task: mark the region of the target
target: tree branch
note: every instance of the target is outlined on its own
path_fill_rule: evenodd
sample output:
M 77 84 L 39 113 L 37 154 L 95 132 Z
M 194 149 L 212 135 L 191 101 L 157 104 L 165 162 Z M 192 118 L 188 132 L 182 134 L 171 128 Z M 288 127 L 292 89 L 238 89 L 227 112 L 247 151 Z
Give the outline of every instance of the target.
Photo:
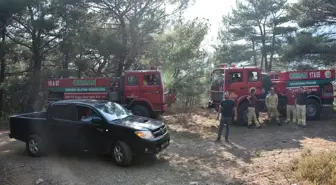
M 7 37 L 14 42 L 20 45 L 27 47 L 28 49 L 32 50 L 32 47 L 27 44 L 17 40 L 10 36 L 10 34 L 7 34 Z

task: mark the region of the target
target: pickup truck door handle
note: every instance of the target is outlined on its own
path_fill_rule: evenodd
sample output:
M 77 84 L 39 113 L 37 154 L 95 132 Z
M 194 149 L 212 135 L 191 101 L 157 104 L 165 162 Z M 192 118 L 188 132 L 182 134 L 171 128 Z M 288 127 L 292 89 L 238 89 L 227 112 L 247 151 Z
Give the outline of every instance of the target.
M 244 87 L 240 87 L 241 90 L 246 89 Z
M 104 130 L 105 129 L 99 128 L 97 128 L 98 131 L 103 132 Z

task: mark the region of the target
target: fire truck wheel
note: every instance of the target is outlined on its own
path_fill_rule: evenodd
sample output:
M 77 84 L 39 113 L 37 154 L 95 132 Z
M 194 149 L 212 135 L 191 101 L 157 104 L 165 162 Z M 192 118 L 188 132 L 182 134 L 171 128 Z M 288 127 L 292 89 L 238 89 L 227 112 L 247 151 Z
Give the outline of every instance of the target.
M 131 112 L 132 110 L 133 114 L 140 116 L 146 117 L 150 117 L 151 115 L 149 111 L 145 106 L 139 105 L 135 105 L 131 107 Z
M 242 103 L 238 108 L 238 124 L 241 125 L 247 125 L 247 113 L 248 103 L 246 102 Z
M 306 108 L 306 112 L 307 120 L 316 120 L 320 119 L 321 107 L 321 106 L 318 101 L 317 101 L 313 99 L 308 99 L 307 101 Z

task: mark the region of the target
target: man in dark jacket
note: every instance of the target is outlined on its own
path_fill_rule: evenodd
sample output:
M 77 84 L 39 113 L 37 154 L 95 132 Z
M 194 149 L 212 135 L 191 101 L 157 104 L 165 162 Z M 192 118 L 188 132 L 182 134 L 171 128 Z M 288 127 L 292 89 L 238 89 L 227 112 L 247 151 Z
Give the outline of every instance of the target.
M 237 120 L 237 111 L 235 102 L 229 98 L 229 92 L 227 91 L 224 93 L 224 97 L 221 103 L 220 107 L 221 115 L 220 124 L 218 132 L 218 138 L 217 136 L 216 142 L 220 142 L 222 133 L 224 126 L 226 126 L 225 139 L 226 142 L 230 141 L 228 139 L 230 129 L 230 125 L 232 122 L 233 117 L 234 115 L 234 120 Z

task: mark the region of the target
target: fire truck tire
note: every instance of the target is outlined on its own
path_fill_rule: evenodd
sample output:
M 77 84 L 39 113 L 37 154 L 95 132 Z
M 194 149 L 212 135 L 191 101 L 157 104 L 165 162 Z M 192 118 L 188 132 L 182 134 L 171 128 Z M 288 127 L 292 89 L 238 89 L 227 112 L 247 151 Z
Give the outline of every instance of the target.
M 246 102 L 242 103 L 238 108 L 238 117 L 237 124 L 242 125 L 247 125 L 247 115 L 248 103 Z
M 133 114 L 140 116 L 147 117 L 151 117 L 150 111 L 144 106 L 140 105 L 135 105 L 131 107 L 131 110 Z
M 306 110 L 306 119 L 309 120 L 319 120 L 320 118 L 321 111 L 321 107 L 320 103 L 316 100 L 312 99 L 307 99 Z

